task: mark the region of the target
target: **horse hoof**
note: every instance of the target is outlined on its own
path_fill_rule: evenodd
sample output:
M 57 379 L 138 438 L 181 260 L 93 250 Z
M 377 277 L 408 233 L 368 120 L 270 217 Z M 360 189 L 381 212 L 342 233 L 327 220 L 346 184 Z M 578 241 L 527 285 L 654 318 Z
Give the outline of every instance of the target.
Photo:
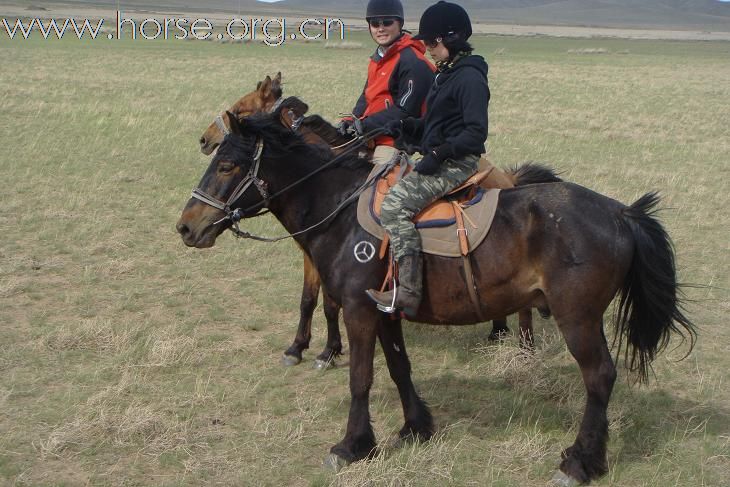
M 331 452 L 324 460 L 322 465 L 326 469 L 331 470 L 335 472 L 339 472 L 340 470 L 350 464 L 346 460 Z
M 405 444 L 404 439 L 400 437 L 400 436 L 397 432 L 388 436 L 382 444 L 382 450 L 394 450 L 401 449 Z
M 326 360 L 316 359 L 313 364 L 313 369 L 318 370 L 325 370 L 336 367 L 334 360 Z
M 284 355 L 281 361 L 283 366 L 288 367 L 295 366 L 302 362 L 301 361 L 302 359 L 294 356 L 288 355 Z
M 574 478 L 566 474 L 560 470 L 557 470 L 551 480 L 550 485 L 556 487 L 574 487 L 580 485 L 580 482 Z

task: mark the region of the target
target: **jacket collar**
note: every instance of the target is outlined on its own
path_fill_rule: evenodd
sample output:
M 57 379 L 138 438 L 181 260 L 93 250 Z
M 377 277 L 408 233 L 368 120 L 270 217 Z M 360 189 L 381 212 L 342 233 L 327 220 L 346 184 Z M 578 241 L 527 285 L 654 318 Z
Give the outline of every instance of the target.
M 406 33 L 402 33 L 388 48 L 385 53 L 381 56 L 379 46 L 371 57 L 371 60 L 377 63 L 395 56 L 399 52 L 406 48 L 411 47 L 425 54 L 425 47 L 423 43 L 413 39 L 411 35 Z

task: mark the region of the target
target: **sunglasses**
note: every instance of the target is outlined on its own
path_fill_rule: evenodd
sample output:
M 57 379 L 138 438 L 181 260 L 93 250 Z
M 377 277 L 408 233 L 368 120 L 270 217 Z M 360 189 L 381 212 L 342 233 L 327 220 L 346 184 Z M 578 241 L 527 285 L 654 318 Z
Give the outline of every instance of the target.
M 438 44 L 442 42 L 444 40 L 440 37 L 438 37 L 434 39 L 425 40 L 423 41 L 426 47 L 431 48 L 435 48 Z
M 392 18 L 386 18 L 382 19 L 370 19 L 369 22 L 370 27 L 375 28 L 380 28 L 381 26 L 386 27 L 391 27 L 396 21 L 396 19 Z

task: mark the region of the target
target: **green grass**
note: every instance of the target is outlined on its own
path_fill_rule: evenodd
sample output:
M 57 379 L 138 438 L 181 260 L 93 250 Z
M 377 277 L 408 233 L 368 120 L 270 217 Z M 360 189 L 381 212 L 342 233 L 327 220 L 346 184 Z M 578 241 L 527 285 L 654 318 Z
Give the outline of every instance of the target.
M 405 327 L 417 386 L 431 406 L 440 432 L 433 442 L 385 452 L 372 462 L 353 465 L 336 476 L 319 468 L 328 448 L 342 437 L 349 405 L 346 366 L 321 374 L 309 368 L 325 340 L 324 316 L 316 312 L 312 349 L 301 366 L 283 370 L 278 359 L 293 337 L 298 315 L 302 257 L 294 245 L 239 242 L 226 234 L 212 250 L 185 249 L 173 228 L 179 213 L 209 160 L 198 152 L 197 139 L 217 113 L 248 91 L 265 75 L 283 71 L 286 94 L 301 96 L 314 112 L 331 119 L 350 110 L 362 87 L 371 43 L 359 33 L 360 48 L 326 49 L 319 43 L 290 43 L 278 48 L 198 42 L 0 42 L 0 176 L 5 185 L 0 226 L 0 481 L 22 485 L 196 485 L 204 483 L 260 485 L 544 485 L 558 464 L 560 451 L 573 441 L 584 403 L 580 375 L 551 322 L 538 320 L 538 357 L 521 357 L 514 338 L 500 346 L 485 346 L 488 325 L 460 328 Z M 730 43 L 483 37 L 474 42 L 490 63 L 490 157 L 504 167 L 530 159 L 548 162 L 571 180 L 628 203 L 650 189 L 664 195 L 662 218 L 675 242 L 681 281 L 706 287 L 687 288 L 689 314 L 700 328 L 700 342 L 690 357 L 680 363 L 684 348 L 661 355 L 655 363 L 656 379 L 646 388 L 629 387 L 622 372 L 610 404 L 609 473 L 594 485 L 730 485 L 730 395 L 727 388 L 726 314 L 730 309 L 728 265 L 730 114 Z M 398 395 L 378 352 L 371 405 L 376 433 L 383 443 L 402 423 Z M 283 233 L 278 223 L 266 217 L 245 223 L 248 230 L 270 235 Z

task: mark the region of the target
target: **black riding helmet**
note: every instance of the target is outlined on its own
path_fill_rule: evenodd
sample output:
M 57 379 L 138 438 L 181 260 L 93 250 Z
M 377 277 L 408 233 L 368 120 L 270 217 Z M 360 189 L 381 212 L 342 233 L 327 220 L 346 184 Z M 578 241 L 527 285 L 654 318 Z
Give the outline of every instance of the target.
M 367 6 L 366 13 L 366 20 L 370 20 L 371 18 L 388 17 L 398 18 L 403 25 L 404 19 L 404 11 L 403 6 L 400 0 L 370 0 Z
M 472 28 L 470 19 L 466 11 L 460 6 L 456 4 L 444 1 L 440 1 L 425 10 L 421 17 L 419 24 L 419 33 L 413 38 L 420 40 L 432 40 L 440 37 L 444 38 L 458 33 L 460 39 L 466 41 L 472 34 Z

